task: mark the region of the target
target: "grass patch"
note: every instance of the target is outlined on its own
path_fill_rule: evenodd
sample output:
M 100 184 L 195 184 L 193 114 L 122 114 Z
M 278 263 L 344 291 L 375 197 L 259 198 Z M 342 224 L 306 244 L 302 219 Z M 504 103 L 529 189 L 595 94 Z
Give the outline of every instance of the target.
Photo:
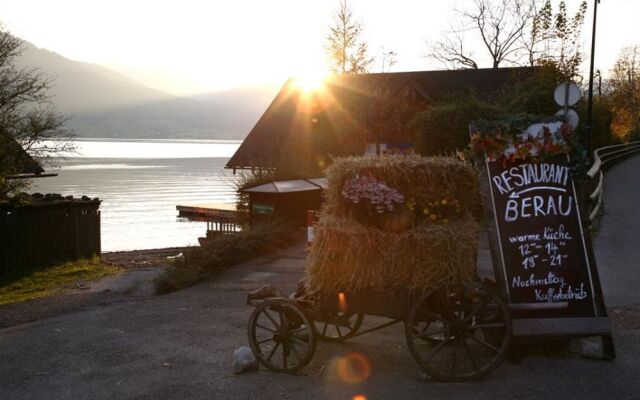
M 54 266 L 45 269 L 23 273 L 19 276 L 9 276 L 0 278 L 0 305 L 5 305 L 17 303 L 32 299 L 46 297 L 63 293 L 78 281 L 94 280 L 119 273 L 122 268 L 105 264 L 100 261 L 98 256 L 91 259 L 83 259 Z
M 230 267 L 258 256 L 270 253 L 283 248 L 291 244 L 294 236 L 295 231 L 286 224 L 278 222 L 256 224 L 247 230 L 228 235 L 222 235 L 211 239 L 203 246 L 190 249 L 185 251 L 183 259 L 176 260 L 175 265 L 159 276 L 156 280 L 156 289 L 158 294 L 163 294 L 187 288 L 203 281 L 215 278 Z

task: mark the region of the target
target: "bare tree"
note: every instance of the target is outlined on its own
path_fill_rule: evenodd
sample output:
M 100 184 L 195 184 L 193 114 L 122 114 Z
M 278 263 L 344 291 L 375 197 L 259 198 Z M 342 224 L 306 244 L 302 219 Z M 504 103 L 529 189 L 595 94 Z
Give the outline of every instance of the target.
M 333 17 L 333 25 L 329 27 L 330 32 L 327 38 L 326 50 L 330 58 L 333 72 L 344 74 L 353 74 L 366 73 L 369 65 L 375 60 L 368 55 L 368 44 L 360 39 L 364 29 L 363 24 L 355 19 L 352 9 L 346 0 L 341 0 L 338 8 Z
M 580 35 L 587 7 L 586 1 L 581 2 L 575 14 L 569 18 L 565 1 L 560 1 L 554 14 L 551 0 L 474 0 L 473 7 L 465 11 L 456 11 L 460 24 L 449 31 L 442 40 L 431 43 L 429 57 L 441 62 L 448 68 L 478 68 L 480 58 L 490 58 L 493 69 L 505 64 L 520 65 L 554 65 L 565 79 L 578 79 L 580 65 L 583 59 L 580 44 Z M 486 51 L 477 55 L 468 50 L 474 46 Z
M 523 46 L 522 37 L 534 14 L 536 0 L 475 0 L 472 9 L 456 12 L 461 22 L 459 26 L 453 27 L 443 40 L 432 43 L 429 57 L 444 63 L 448 68 L 478 68 L 478 58 L 468 50 L 468 46 L 465 42 L 465 33 L 470 32 L 474 33 L 490 58 L 492 63 L 492 68 L 497 68 L 504 63 L 510 63 L 517 64 L 522 56 Z
M 0 139 L 4 145 L 0 147 L 0 198 L 5 197 L 11 192 L 26 187 L 29 182 L 24 180 L 10 180 L 6 178 L 20 172 L 22 168 L 22 158 L 20 147 L 8 144 L 16 142 L 30 154 L 40 160 L 46 160 L 63 151 L 71 150 L 70 133 L 64 129 L 65 118 L 55 110 L 47 93 L 53 83 L 52 79 L 43 75 L 35 68 L 16 68 L 15 62 L 22 52 L 22 41 L 0 26 Z
M 518 53 L 522 48 L 519 43 L 527 25 L 530 21 L 534 10 L 534 0 L 502 0 L 497 3 L 486 0 L 475 0 L 475 11 L 463 13 L 467 19 L 473 23 L 492 59 L 492 68 L 498 68 L 501 62 L 518 62 Z
M 474 60 L 474 53 L 468 51 L 465 45 L 465 35 L 466 29 L 462 26 L 456 27 L 451 26 L 450 30 L 445 36 L 443 40 L 431 43 L 431 47 L 429 57 L 441 62 L 447 69 L 479 69 L 478 63 Z

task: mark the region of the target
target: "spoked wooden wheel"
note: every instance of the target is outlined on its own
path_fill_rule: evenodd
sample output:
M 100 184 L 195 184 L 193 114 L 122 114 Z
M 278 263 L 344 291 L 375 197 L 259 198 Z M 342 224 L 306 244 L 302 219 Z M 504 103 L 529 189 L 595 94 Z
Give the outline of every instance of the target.
M 257 305 L 250 317 L 248 327 L 249 344 L 258 361 L 267 368 L 276 372 L 295 373 L 309 363 L 315 351 L 316 339 L 314 328 L 305 314 L 296 303 L 287 299 L 269 299 Z
M 424 296 L 415 303 L 406 322 L 405 329 L 409 349 L 420 366 L 432 377 L 439 380 L 456 382 L 478 379 L 486 375 L 499 366 L 506 354 L 510 344 L 512 329 L 511 320 L 506 305 L 497 294 L 480 284 L 471 283 L 453 288 L 443 289 Z
M 317 320 L 314 322 L 317 334 L 320 339 L 331 341 L 344 341 L 354 336 L 362 324 L 365 315 L 358 313 L 347 313 L 339 312 L 333 313 L 329 312 L 324 314 L 321 320 Z

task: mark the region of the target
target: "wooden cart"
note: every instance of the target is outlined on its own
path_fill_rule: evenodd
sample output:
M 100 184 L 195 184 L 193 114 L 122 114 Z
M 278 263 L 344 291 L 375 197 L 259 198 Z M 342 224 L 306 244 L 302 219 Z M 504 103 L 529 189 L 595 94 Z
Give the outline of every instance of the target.
M 490 284 L 477 282 L 465 284 L 435 287 L 420 293 L 399 291 L 357 293 L 341 292 L 334 295 L 315 295 L 302 288 L 288 298 L 269 298 L 250 302 L 255 308 L 248 321 L 248 336 L 250 345 L 259 363 L 271 370 L 283 373 L 295 373 L 309 363 L 314 354 L 318 339 L 332 341 L 343 341 L 399 323 L 404 323 L 407 344 L 412 355 L 420 367 L 435 380 L 456 382 L 473 380 L 485 376 L 501 364 L 510 345 L 512 330 L 510 315 L 504 302 Z M 382 324 L 362 329 L 365 315 L 385 317 L 390 320 Z

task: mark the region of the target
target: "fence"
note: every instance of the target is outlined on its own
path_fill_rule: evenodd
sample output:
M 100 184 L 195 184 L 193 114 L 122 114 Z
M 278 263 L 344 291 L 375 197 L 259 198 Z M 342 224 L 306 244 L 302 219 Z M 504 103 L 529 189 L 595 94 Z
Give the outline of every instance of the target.
M 32 204 L 19 206 L 7 205 L 0 205 L 0 276 L 26 268 L 35 268 L 101 254 L 99 199 L 87 200 L 36 201 Z
M 585 185 L 585 202 L 587 205 L 587 214 L 590 221 L 594 221 L 602 207 L 603 203 L 603 195 L 604 175 L 603 170 L 612 165 L 617 161 L 634 154 L 640 152 L 640 141 L 623 144 L 601 147 L 594 151 L 594 163 L 588 172 L 589 180 Z

